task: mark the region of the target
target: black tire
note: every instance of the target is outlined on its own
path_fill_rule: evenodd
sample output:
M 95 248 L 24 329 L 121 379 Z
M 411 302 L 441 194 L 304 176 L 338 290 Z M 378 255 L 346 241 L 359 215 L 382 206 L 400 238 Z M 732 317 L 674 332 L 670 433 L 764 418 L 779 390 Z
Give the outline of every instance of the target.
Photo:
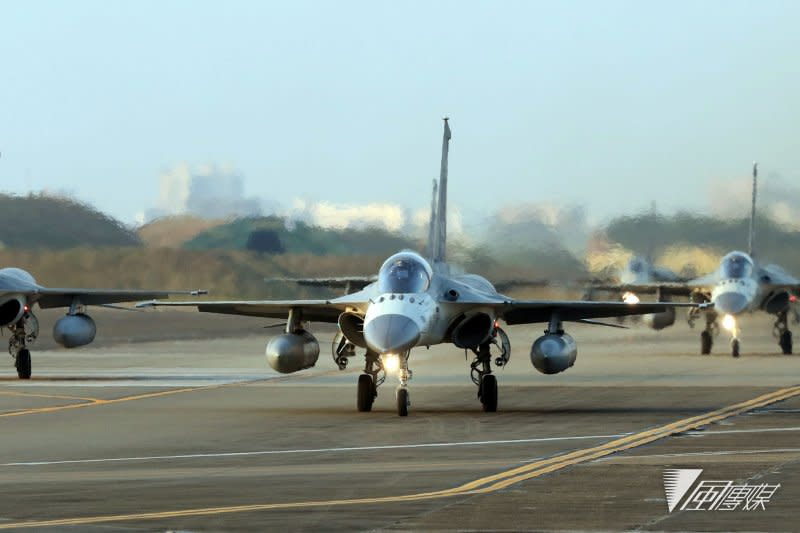
M 496 412 L 498 403 L 498 389 L 496 377 L 492 374 L 488 374 L 482 378 L 481 391 L 481 401 L 483 405 L 483 410 L 486 412 Z
M 15 364 L 19 379 L 30 379 L 32 372 L 32 364 L 30 350 L 22 348 L 17 355 Z
M 368 374 L 361 374 L 358 380 L 357 403 L 357 408 L 359 412 L 367 412 L 371 411 L 375 396 L 375 392 L 372 377 Z
M 731 353 L 734 358 L 736 358 L 740 357 L 740 343 L 738 339 L 734 339 L 731 343 Z
M 701 355 L 706 355 L 710 354 L 713 344 L 713 337 L 709 331 L 705 330 L 701 334 Z
M 410 402 L 408 389 L 404 388 L 399 388 L 396 395 L 397 405 L 397 409 L 398 415 L 404 417 L 408 415 L 408 409 Z
M 790 330 L 786 330 L 781 333 L 779 343 L 783 354 L 787 355 L 791 355 L 793 350 L 793 345 L 792 334 Z

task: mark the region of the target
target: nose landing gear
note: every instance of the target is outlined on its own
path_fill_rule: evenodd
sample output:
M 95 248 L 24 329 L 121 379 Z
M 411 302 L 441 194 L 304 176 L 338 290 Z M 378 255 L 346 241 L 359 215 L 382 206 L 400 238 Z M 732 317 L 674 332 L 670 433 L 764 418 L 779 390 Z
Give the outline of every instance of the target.
M 384 362 L 378 354 L 368 349 L 364 371 L 358 378 L 357 407 L 359 412 L 371 412 L 378 387 L 386 381 L 386 370 L 384 366 Z M 399 367 L 397 371 L 399 382 L 396 392 L 397 411 L 399 416 L 407 416 L 410 405 L 410 395 L 408 389 L 408 382 L 412 377 L 412 373 L 408 366 L 409 351 L 398 356 Z
M 407 385 L 412 376 L 412 374 L 408 367 L 408 352 L 400 356 L 400 367 L 398 371 L 398 377 L 400 382 L 396 391 L 396 395 L 397 411 L 399 416 L 407 416 L 410 405 L 410 397 Z
M 731 333 L 731 353 L 732 357 L 736 358 L 740 357 L 740 343 L 739 336 L 741 331 L 737 323 L 734 321 L 732 325 L 726 325 L 726 329 Z M 723 325 L 725 322 L 723 319 Z

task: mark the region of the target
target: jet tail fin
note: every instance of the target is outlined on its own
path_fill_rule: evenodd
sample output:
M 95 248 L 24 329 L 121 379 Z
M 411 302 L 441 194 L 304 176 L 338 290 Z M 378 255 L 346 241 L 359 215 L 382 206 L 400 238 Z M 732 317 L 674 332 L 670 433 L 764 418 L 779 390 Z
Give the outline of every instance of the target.
M 451 138 L 451 133 L 449 125 L 449 119 L 445 116 L 442 149 L 440 175 L 438 185 L 438 197 L 436 201 L 436 205 L 431 214 L 432 219 L 429 238 L 431 238 L 431 261 L 434 263 L 444 263 L 446 260 L 446 244 L 447 230 L 446 226 L 447 206 L 448 152 L 449 154 L 449 142 Z
M 430 215 L 428 237 L 428 258 L 432 260 L 435 254 L 436 228 L 437 197 L 438 182 L 435 178 L 433 182 Z
M 755 251 L 754 249 L 755 241 L 755 225 L 756 209 L 757 187 L 758 163 L 754 161 L 752 171 L 752 186 L 751 209 L 749 226 L 748 247 L 748 254 L 752 257 Z

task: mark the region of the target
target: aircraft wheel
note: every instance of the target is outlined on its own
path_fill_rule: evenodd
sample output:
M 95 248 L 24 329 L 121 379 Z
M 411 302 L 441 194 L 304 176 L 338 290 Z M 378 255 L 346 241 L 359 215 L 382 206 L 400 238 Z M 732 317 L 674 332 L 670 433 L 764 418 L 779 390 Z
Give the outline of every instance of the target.
M 23 348 L 17 353 L 15 364 L 19 379 L 30 379 L 32 372 L 32 364 L 30 350 Z
M 737 359 L 740 355 L 740 343 L 738 339 L 733 339 L 731 343 L 732 356 Z
M 792 334 L 790 330 L 786 330 L 781 333 L 779 341 L 780 346 L 782 350 L 783 354 L 789 355 L 792 354 L 793 348 Z
M 701 355 L 707 355 L 711 353 L 713 342 L 713 338 L 710 331 L 704 330 L 701 334 Z
M 408 410 L 410 403 L 410 398 L 409 394 L 408 389 L 401 387 L 397 389 L 396 399 L 397 401 L 397 407 L 398 415 L 403 417 L 408 415 Z
M 371 411 L 375 395 L 373 381 L 372 377 L 368 374 L 361 374 L 358 380 L 357 403 L 357 408 L 359 412 L 367 412 Z
M 481 386 L 481 401 L 483 405 L 483 410 L 486 412 L 496 412 L 498 403 L 498 389 L 496 377 L 492 374 L 483 375 Z

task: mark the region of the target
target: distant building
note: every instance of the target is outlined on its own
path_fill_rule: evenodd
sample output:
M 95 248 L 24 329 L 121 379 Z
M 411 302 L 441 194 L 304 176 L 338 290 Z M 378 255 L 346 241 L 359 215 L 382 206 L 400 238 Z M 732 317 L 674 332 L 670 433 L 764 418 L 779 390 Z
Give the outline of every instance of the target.
M 302 221 L 311 225 L 337 229 L 354 228 L 362 229 L 367 228 L 379 228 L 394 232 L 402 230 L 406 224 L 407 218 L 406 212 L 401 206 L 385 203 L 371 203 L 359 205 L 349 205 L 335 204 L 328 202 L 312 202 L 296 199 L 287 215 L 290 220 Z
M 244 196 L 244 177 L 231 167 L 212 164 L 193 167 L 186 163 L 182 163 L 160 174 L 159 198 L 156 207 L 148 210 L 145 214 L 145 221 L 150 221 L 165 216 L 190 215 L 211 219 L 261 215 L 261 203 L 257 198 Z

